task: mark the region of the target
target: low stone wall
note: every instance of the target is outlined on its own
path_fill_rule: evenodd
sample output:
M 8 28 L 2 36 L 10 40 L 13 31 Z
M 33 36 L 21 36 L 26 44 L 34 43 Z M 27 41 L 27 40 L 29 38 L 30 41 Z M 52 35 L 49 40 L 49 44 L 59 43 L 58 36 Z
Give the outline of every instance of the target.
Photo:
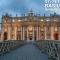
M 60 60 L 60 41 L 52 40 L 42 40 L 38 41 L 35 41 L 34 45 L 35 43 L 35 47 L 36 45 L 43 53 L 48 54 L 49 58 L 49 60 Z
M 10 41 L 12 40 L 8 41 L 6 41 L 0 42 L 0 55 L 4 54 L 11 51 L 12 50 L 17 48 L 25 44 L 25 41 L 17 40 Z

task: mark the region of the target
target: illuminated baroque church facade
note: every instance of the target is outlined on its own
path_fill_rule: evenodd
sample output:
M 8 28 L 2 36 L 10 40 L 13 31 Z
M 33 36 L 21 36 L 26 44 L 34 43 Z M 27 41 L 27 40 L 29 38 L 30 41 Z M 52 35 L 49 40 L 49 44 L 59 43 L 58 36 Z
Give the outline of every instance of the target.
M 18 17 L 20 16 L 12 17 L 7 14 L 2 17 L 2 21 L 1 25 L 2 23 L 1 28 L 1 39 L 2 41 L 7 40 L 28 40 L 26 41 L 32 40 L 30 41 L 39 40 L 60 40 L 60 16 L 56 15 L 56 14 L 48 16 L 48 17 L 44 15 L 44 16 L 37 15 L 33 15 L 35 14 L 31 11 L 29 12 L 28 13 L 26 16 L 22 16 Z

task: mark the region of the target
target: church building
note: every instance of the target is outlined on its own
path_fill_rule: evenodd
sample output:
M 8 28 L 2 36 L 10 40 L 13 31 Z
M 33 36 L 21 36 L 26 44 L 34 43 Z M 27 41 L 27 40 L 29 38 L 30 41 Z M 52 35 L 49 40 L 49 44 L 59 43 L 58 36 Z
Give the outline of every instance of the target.
M 18 16 L 13 17 L 8 15 L 10 14 L 7 14 L 3 16 L 2 15 L 1 29 L 1 35 L 0 33 L 1 39 L 2 41 L 9 40 L 25 40 L 29 41 L 30 39 L 30 41 L 39 40 L 60 40 L 60 16 L 55 13 L 53 15 L 47 16 L 43 15 L 45 16 L 35 15 L 33 11 L 29 11 L 27 14 L 28 15 L 21 16 L 20 17 Z

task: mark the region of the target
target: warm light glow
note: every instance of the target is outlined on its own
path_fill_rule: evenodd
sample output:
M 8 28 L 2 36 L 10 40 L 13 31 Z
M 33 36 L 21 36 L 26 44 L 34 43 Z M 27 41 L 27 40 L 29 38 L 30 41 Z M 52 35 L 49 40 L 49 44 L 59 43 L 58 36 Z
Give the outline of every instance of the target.
M 46 21 L 50 21 L 48 18 Z
M 48 18 L 46 18 L 47 23 L 49 21 L 51 20 Z
M 7 30 L 8 29 L 5 29 L 5 33 Z
M 18 32 L 19 31 L 22 29 L 18 28 Z
M 44 31 L 43 27 L 42 29 L 41 27 L 41 31 Z
M 13 21 L 14 22 L 15 22 L 14 18 Z
M 33 29 L 33 27 L 31 26 L 27 28 L 29 29 L 27 30 L 32 31 Z
M 41 21 L 44 21 L 42 18 Z
M 56 31 L 59 29 L 55 28 L 55 32 Z
M 30 32 L 28 33 L 32 35 L 32 32 Z
M 17 20 L 20 22 L 22 20 Z
M 53 21 L 58 21 L 56 19 Z

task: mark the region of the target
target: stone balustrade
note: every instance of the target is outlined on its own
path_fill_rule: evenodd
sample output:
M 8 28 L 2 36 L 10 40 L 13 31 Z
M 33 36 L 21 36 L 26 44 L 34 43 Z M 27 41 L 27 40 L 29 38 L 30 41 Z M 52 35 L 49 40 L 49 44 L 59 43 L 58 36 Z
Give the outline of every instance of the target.
M 60 60 L 60 41 L 52 40 L 39 40 L 41 41 L 37 41 L 34 43 L 43 53 L 48 54 L 49 58 L 49 60 Z

